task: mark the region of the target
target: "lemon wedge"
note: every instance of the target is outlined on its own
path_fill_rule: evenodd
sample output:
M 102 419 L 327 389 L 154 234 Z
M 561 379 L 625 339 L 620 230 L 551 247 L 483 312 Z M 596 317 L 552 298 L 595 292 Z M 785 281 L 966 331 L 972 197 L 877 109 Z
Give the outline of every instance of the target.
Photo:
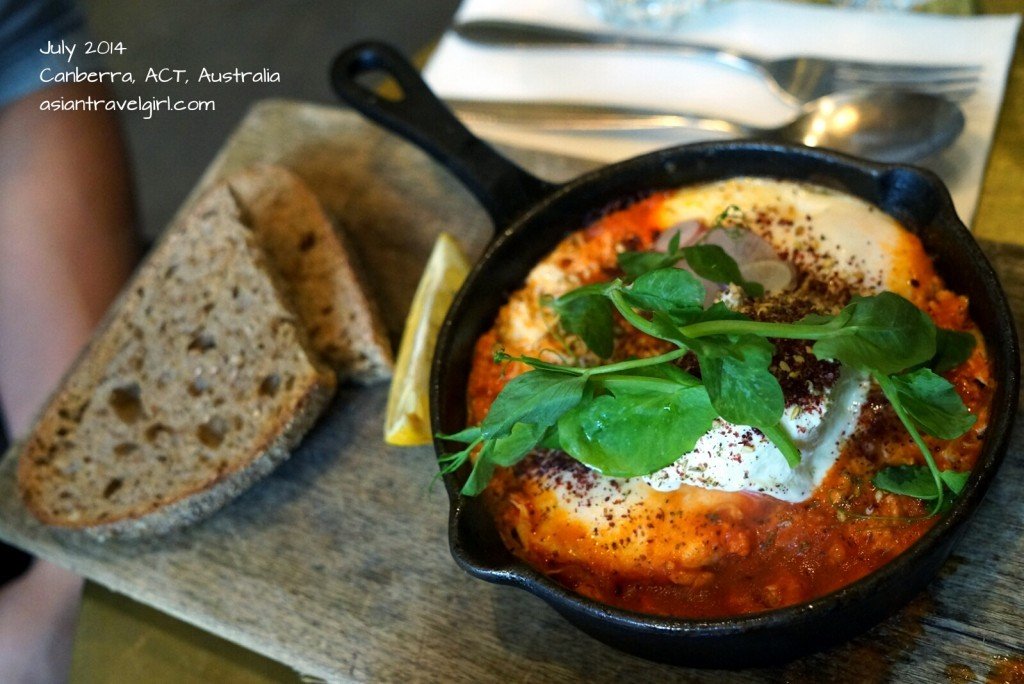
M 432 441 L 428 401 L 428 388 L 431 363 L 440 327 L 456 293 L 469 272 L 469 262 L 455 240 L 448 233 L 441 233 L 434 246 L 416 290 L 405 325 L 387 403 L 384 427 L 385 441 L 389 444 L 403 446 L 423 445 Z

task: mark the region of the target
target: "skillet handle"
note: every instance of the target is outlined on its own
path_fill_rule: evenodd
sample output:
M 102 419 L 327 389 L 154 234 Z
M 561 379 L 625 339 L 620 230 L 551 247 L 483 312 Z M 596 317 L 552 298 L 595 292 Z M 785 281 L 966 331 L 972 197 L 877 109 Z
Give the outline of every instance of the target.
M 537 178 L 506 159 L 485 143 L 471 134 L 424 82 L 413 66 L 394 48 L 382 42 L 368 41 L 348 47 L 336 57 L 331 70 L 332 85 L 338 96 L 368 118 L 405 138 L 428 153 L 457 176 L 485 208 L 499 231 L 509 225 L 528 208 L 554 189 L 554 185 Z M 357 81 L 359 77 L 375 73 L 391 76 L 403 91 L 399 100 L 385 99 Z

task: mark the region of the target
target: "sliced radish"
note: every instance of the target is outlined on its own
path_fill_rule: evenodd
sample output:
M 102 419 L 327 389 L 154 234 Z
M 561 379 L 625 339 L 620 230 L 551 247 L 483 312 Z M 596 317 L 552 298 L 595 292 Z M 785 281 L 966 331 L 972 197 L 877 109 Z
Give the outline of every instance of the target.
M 678 223 L 662 232 L 656 241 L 653 247 L 653 251 L 666 252 L 671 241 L 675 235 L 679 234 L 679 246 L 687 246 L 696 242 L 705 231 L 703 223 L 697 219 L 692 219 Z

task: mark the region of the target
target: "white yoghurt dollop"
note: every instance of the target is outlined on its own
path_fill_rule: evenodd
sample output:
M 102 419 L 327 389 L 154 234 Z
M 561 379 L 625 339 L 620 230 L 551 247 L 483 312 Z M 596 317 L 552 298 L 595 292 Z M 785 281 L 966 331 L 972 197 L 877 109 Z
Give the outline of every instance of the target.
M 780 451 L 758 431 L 750 427 L 733 425 L 721 419 L 717 420 L 710 431 L 700 438 L 691 452 L 683 455 L 673 464 L 642 479 L 658 491 L 673 491 L 685 484 L 709 489 L 758 492 L 789 502 L 803 501 L 810 497 L 838 458 L 846 441 L 853 432 L 868 394 L 869 380 L 865 374 L 844 368 L 837 383 L 819 391 L 801 405 L 787 406 L 780 424 L 801 451 L 801 463 L 795 468 L 791 468 Z

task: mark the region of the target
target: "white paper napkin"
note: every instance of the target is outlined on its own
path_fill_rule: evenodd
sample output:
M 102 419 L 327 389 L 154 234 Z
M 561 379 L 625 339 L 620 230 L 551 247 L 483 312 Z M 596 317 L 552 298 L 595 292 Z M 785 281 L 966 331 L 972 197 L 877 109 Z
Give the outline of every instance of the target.
M 725 0 L 686 20 L 675 32 L 680 39 L 732 48 L 772 58 L 802 53 L 877 61 L 979 64 L 983 69 L 977 92 L 961 104 L 966 118 L 966 129 L 955 145 L 929 164 L 948 184 L 959 213 L 969 226 L 973 217 L 1001 103 L 1021 15 L 966 17 L 856 10 L 765 0 Z M 478 46 L 449 33 L 444 36 L 423 74 L 430 85 L 442 97 L 499 100 L 546 101 L 559 100 L 656 108 L 732 119 L 757 126 L 777 126 L 793 117 L 797 108 L 780 100 L 760 78 L 704 59 L 641 51 L 611 54 L 597 49 L 501 48 Z M 473 132 L 493 142 L 611 162 L 670 145 L 715 137 L 704 131 L 673 131 L 614 133 L 546 133 L 499 125 L 477 124 Z M 455 20 L 508 19 L 587 29 L 609 28 L 587 12 L 582 0 L 464 0 Z

